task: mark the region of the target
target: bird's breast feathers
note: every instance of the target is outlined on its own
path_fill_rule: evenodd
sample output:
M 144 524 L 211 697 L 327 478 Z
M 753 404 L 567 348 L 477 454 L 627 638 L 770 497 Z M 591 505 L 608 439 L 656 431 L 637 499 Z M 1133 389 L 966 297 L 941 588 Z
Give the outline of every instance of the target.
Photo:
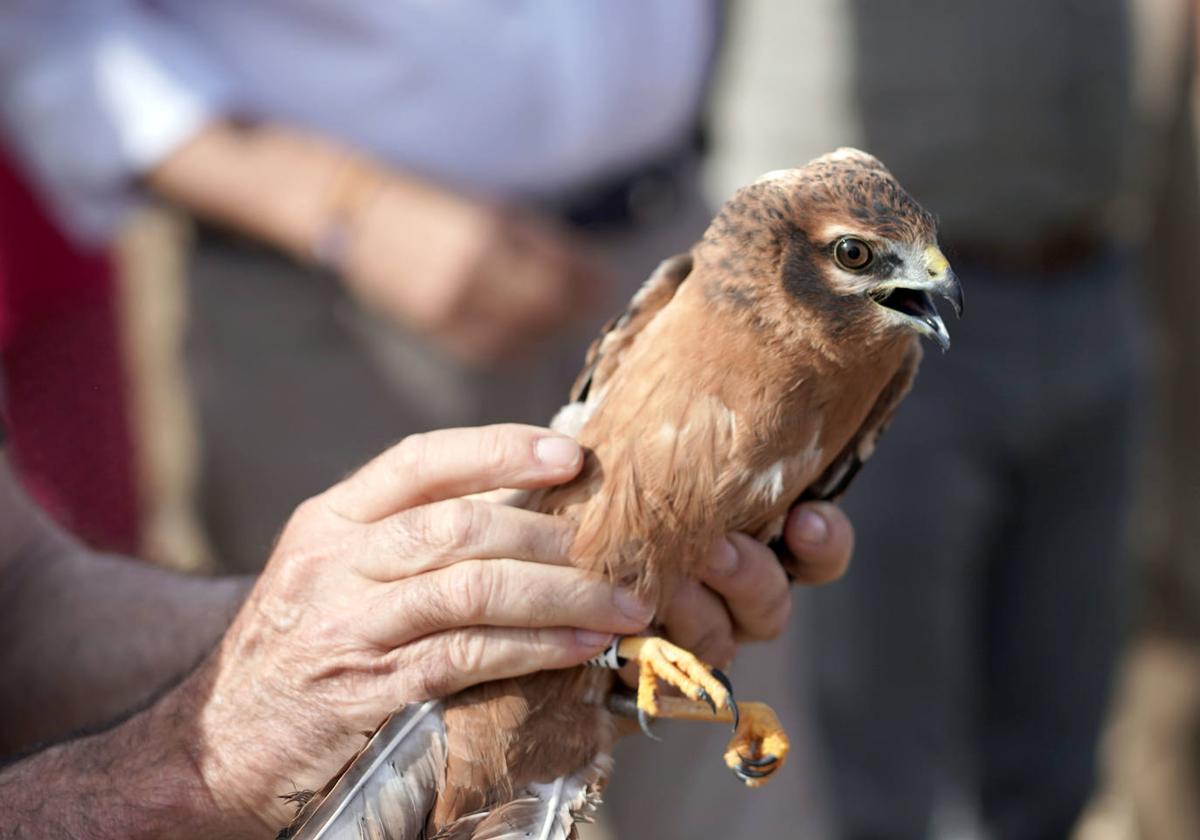
M 830 377 L 824 363 L 799 344 L 793 347 L 758 340 L 753 325 L 730 318 L 701 294 L 688 293 L 691 279 L 623 349 L 621 363 L 588 390 L 587 400 L 567 406 L 556 419 L 556 428 L 574 434 L 590 453 L 584 472 L 553 509 L 581 522 L 575 549 L 584 562 L 661 597 L 671 590 L 673 580 L 692 572 L 710 542 L 729 530 L 743 530 L 765 539 L 773 538 L 788 508 L 846 446 L 895 370 L 886 365 L 867 365 L 842 377 Z

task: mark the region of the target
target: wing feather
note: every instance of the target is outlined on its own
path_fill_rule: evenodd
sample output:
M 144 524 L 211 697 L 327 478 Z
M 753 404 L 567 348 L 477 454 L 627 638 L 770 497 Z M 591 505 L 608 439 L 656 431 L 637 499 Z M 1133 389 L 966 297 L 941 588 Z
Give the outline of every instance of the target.
M 315 797 L 279 837 L 297 840 L 359 840 L 364 837 L 385 840 L 409 840 L 421 836 L 444 772 L 446 760 L 445 732 L 439 701 L 430 701 L 423 704 L 404 707 L 385 722 L 324 796 Z
M 692 270 L 693 261 L 691 255 L 685 253 L 663 260 L 632 299 L 628 308 L 623 313 L 606 324 L 600 335 L 588 349 L 584 366 L 571 391 L 570 402 L 586 402 L 593 390 L 602 390 L 605 383 L 619 365 L 622 356 L 641 332 L 673 297 Z
M 864 463 L 871 455 L 879 438 L 885 430 L 900 403 L 913 385 L 922 355 L 921 346 L 914 342 L 897 372 L 880 393 L 875 403 L 858 430 L 824 471 L 804 492 L 798 501 L 836 501 L 844 494 Z M 786 567 L 796 560 L 787 546 L 784 538 L 782 534 L 768 543 Z
M 573 775 L 561 777 L 550 783 L 533 785 L 526 793 L 489 811 L 466 815 L 445 828 L 429 840 L 575 840 L 575 822 L 590 822 L 599 800 L 600 777 L 609 770 L 609 759 L 600 756 L 589 767 Z

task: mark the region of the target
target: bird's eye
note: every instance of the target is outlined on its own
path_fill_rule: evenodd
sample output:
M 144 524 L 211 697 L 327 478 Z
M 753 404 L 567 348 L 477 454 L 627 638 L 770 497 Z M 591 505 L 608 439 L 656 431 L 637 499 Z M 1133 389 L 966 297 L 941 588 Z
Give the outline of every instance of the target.
M 860 272 L 866 269 L 873 262 L 873 254 L 868 244 L 862 240 L 854 237 L 844 237 L 837 241 L 834 250 L 835 260 L 840 267 L 849 271 Z

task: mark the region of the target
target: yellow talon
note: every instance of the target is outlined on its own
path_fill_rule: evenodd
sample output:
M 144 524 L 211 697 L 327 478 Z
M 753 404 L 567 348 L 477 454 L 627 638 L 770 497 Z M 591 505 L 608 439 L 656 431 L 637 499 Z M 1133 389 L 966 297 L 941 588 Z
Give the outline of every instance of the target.
M 639 665 L 639 672 L 637 705 L 642 712 L 652 716 L 660 716 L 659 680 L 676 688 L 686 697 L 694 701 L 707 703 L 715 713 L 733 702 L 725 683 L 714 675 L 711 669 L 691 653 L 658 637 L 627 637 L 618 644 L 618 655 L 629 660 L 636 660 Z
M 748 787 L 761 787 L 784 764 L 790 747 L 787 736 L 773 710 L 764 703 L 734 703 L 727 681 L 689 652 L 658 637 L 628 637 L 620 641 L 617 648 L 618 656 L 639 664 L 637 703 L 640 722 L 645 730 L 645 717 L 709 721 L 734 723 L 735 731 L 724 755 L 725 762 Z M 685 697 L 661 696 L 660 680 L 676 688 Z

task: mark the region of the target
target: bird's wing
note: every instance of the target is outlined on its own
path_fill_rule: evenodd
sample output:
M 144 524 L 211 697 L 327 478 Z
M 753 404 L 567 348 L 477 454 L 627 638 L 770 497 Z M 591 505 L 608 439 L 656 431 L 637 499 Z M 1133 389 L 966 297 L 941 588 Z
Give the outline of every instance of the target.
M 882 390 L 860 427 L 841 451 L 816 480 L 811 483 L 797 501 L 835 501 L 844 494 L 866 460 L 870 457 L 880 436 L 886 428 L 899 404 L 912 386 L 922 355 L 920 345 L 914 342 L 894 376 Z M 794 573 L 796 559 L 788 546 L 777 522 L 758 533 L 758 538 L 766 541 L 790 575 Z
M 692 270 L 692 258 L 690 254 L 680 254 L 663 261 L 651 275 L 632 299 L 626 311 L 606 324 L 601 333 L 588 350 L 584 366 L 571 391 L 570 398 L 572 403 L 585 403 L 594 392 L 602 390 L 606 382 L 617 368 L 625 351 L 633 344 L 639 334 L 674 296 L 677 290 Z
M 886 428 L 899 404 L 912 386 L 922 355 L 920 345 L 914 342 L 911 349 L 892 378 L 880 393 L 874 405 L 862 424 L 843 449 L 820 476 L 806 490 L 800 500 L 832 501 L 842 497 L 863 464 L 871 455 L 880 436 Z
M 439 701 L 404 707 L 387 720 L 324 795 L 317 795 L 309 802 L 289 827 L 280 833 L 276 839 L 307 840 L 410 840 L 421 836 L 444 773 L 446 762 L 445 730 Z
M 560 409 L 551 422 L 549 427 L 563 434 L 579 438 L 610 390 L 624 385 L 621 369 L 626 356 L 640 352 L 636 348 L 653 323 L 662 315 L 692 271 L 693 261 L 691 254 L 681 254 L 662 261 L 633 298 L 627 310 L 609 323 L 588 350 L 583 368 L 570 394 L 571 401 Z M 582 470 L 575 480 L 564 485 L 525 492 L 512 503 L 532 510 L 568 515 L 567 511 L 577 506 L 592 523 L 580 526 L 582 535 L 576 543 L 585 564 L 596 564 L 597 569 L 606 568 L 615 548 L 611 541 L 625 539 L 630 530 L 615 524 L 618 516 L 609 517 L 602 510 L 610 507 L 627 513 L 641 503 L 642 496 L 636 492 L 638 481 L 631 461 L 626 469 L 617 469 L 612 460 L 608 464 L 608 470 L 619 472 L 622 478 L 599 504 L 587 505 L 610 473 L 599 469 L 595 455 L 589 452 Z M 606 431 L 599 438 L 611 441 L 615 437 Z

